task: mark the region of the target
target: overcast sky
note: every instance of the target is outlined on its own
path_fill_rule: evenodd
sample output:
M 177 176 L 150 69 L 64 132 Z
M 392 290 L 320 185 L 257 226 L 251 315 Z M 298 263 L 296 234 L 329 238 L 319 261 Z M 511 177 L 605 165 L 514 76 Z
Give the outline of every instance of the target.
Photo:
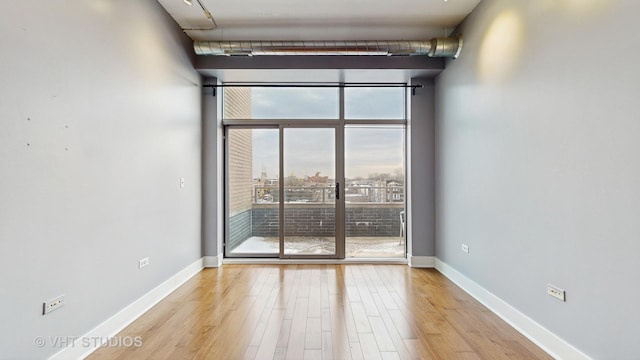
M 403 129 L 399 127 L 354 127 L 345 129 L 345 174 L 347 178 L 366 177 L 373 173 L 393 173 L 403 166 Z M 338 88 L 265 88 L 255 87 L 252 93 L 252 111 L 254 119 L 272 119 L 276 118 L 297 119 L 317 119 L 338 118 Z M 324 176 L 335 177 L 335 147 L 334 129 L 287 128 L 284 135 L 285 155 L 285 176 L 293 174 L 301 178 L 320 172 Z M 345 88 L 345 117 L 349 119 L 377 118 L 400 119 L 404 118 L 404 88 Z M 278 170 L 278 129 L 253 129 L 253 167 L 254 177 L 259 177 L 264 167 L 269 178 L 276 178 Z

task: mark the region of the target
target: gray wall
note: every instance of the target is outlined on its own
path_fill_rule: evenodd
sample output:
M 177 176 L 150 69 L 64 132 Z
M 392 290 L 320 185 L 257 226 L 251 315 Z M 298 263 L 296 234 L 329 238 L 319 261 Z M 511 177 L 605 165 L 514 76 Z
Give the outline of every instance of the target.
M 637 22 L 640 3 L 636 1 L 528 1 L 484 0 L 459 30 L 465 36 L 465 47 L 459 59 L 448 63 L 447 68 L 437 79 L 436 97 L 437 181 L 437 256 L 441 259 L 590 356 L 600 359 L 637 359 L 640 353 L 640 312 L 637 307 L 640 296 L 640 220 L 640 117 L 638 113 L 638 95 L 640 91 L 640 33 Z M 567 290 L 567 303 L 562 303 L 544 294 L 547 283 Z M 460 252 L 461 242 L 470 245 L 470 254 Z
M 34 344 L 34 337 L 80 336 L 201 257 L 200 224 L 201 129 L 199 75 L 193 71 L 188 41 L 156 1 L 108 1 L 98 0 L 48 1 L 27 0 L 18 2 L 0 1 L 0 224 L 0 354 L 0 359 L 44 358 L 60 350 L 49 345 L 38 349 Z M 61 294 L 66 294 L 66 306 L 45 316 L 41 315 L 42 302 Z M 150 265 L 142 270 L 137 269 L 138 259 L 150 257 Z M 179 177 L 186 178 L 186 189 L 179 189 Z
M 416 78 L 411 81 L 412 85 L 421 85 L 410 99 L 409 134 L 410 138 L 408 144 L 410 153 L 408 171 L 410 195 L 407 200 L 407 206 L 409 213 L 407 223 L 408 227 L 408 235 L 411 240 L 409 251 L 409 256 L 435 256 L 435 176 L 434 172 L 435 166 L 435 130 L 434 93 L 435 89 L 433 80 Z
M 222 246 L 223 232 L 225 223 L 223 219 L 224 214 L 223 201 L 224 197 L 223 180 L 223 141 L 220 111 L 220 89 L 203 88 L 202 101 L 202 159 L 202 195 L 203 199 L 202 210 L 202 252 L 203 256 L 217 257 L 222 254 Z M 217 84 L 218 80 L 214 78 L 204 78 L 203 84 Z

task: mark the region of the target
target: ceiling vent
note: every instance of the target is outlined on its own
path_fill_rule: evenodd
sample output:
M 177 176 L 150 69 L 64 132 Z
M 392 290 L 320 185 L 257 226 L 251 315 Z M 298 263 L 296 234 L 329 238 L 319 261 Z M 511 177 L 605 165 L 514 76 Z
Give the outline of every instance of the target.
M 395 56 L 427 55 L 431 57 L 446 58 L 457 58 L 460 54 L 463 44 L 462 38 L 436 38 L 426 41 L 298 41 L 194 41 L 194 48 L 197 55 L 232 56 L 253 56 L 270 55 L 275 56 L 298 55 L 325 55 L 329 56 L 346 55 Z

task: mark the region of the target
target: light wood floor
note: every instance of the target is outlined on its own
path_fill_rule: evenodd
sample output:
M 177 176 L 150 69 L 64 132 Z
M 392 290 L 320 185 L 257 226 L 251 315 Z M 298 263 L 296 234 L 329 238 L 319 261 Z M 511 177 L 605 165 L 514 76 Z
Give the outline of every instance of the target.
M 101 348 L 88 359 L 366 359 L 550 359 L 549 356 L 435 270 L 411 268 L 403 265 L 225 265 L 217 269 L 205 269 L 120 333 L 118 337 L 141 336 L 142 346 Z

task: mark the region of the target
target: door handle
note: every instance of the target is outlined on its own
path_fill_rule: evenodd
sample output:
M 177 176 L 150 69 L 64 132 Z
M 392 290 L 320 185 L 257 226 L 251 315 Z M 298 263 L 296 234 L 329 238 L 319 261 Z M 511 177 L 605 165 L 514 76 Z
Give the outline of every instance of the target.
M 336 183 L 336 199 L 339 199 L 340 197 L 340 184 L 338 183 Z

